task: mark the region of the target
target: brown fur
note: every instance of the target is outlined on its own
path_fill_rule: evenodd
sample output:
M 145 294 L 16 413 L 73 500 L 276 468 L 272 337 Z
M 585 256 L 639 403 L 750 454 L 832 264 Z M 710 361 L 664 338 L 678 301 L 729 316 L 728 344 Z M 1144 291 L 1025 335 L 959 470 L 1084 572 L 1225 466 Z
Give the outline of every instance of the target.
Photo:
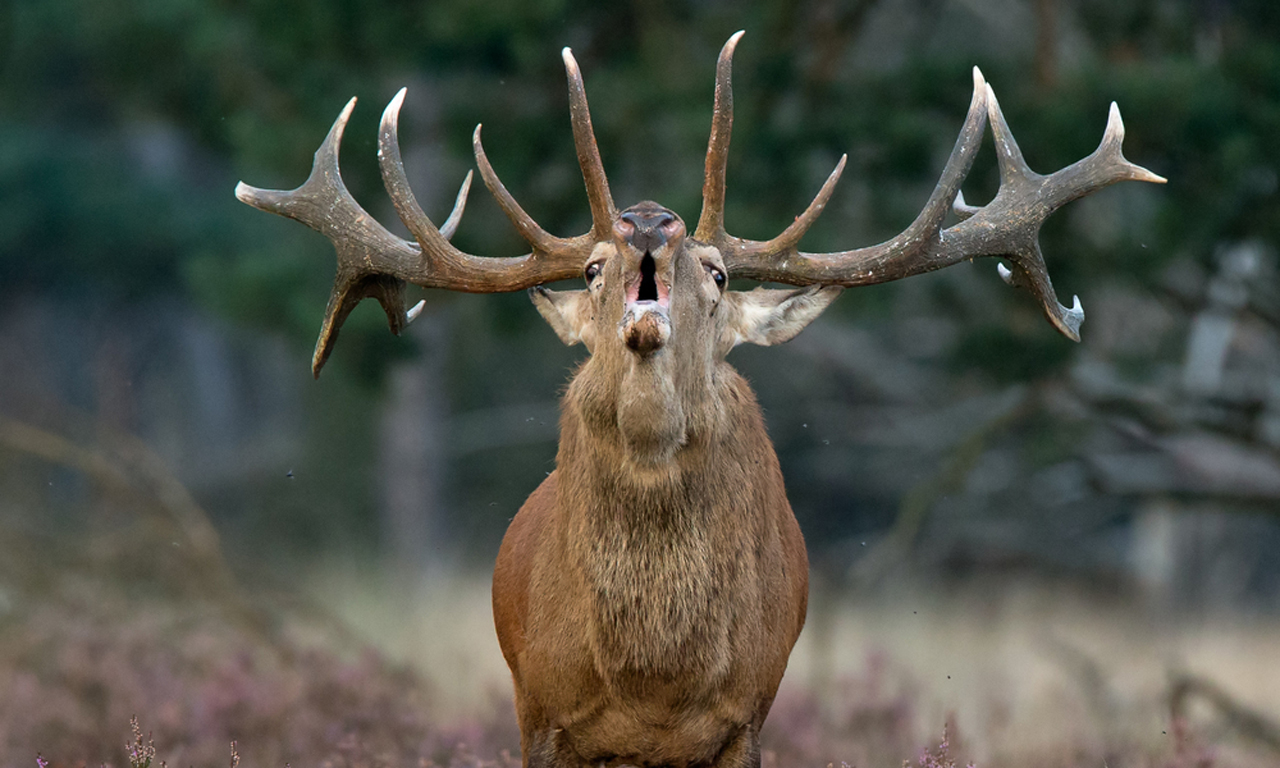
M 574 337 L 595 338 L 592 356 L 580 367 L 563 400 L 557 468 L 528 499 L 510 526 L 498 555 L 493 588 L 494 616 L 503 653 L 512 671 L 526 766 L 634 765 L 655 766 L 759 765 L 758 735 L 805 619 L 808 576 L 804 542 L 784 492 L 783 478 L 757 402 L 745 380 L 723 361 L 724 339 L 746 313 L 711 277 L 719 254 L 684 241 L 682 223 L 677 237 L 653 253 L 664 294 L 669 287 L 671 339 L 655 350 L 627 348 L 619 331 L 634 320 L 624 287 L 635 284 L 640 255 L 620 236 L 615 253 L 583 296 L 591 311 L 565 297 L 556 297 L 557 307 L 594 327 Z

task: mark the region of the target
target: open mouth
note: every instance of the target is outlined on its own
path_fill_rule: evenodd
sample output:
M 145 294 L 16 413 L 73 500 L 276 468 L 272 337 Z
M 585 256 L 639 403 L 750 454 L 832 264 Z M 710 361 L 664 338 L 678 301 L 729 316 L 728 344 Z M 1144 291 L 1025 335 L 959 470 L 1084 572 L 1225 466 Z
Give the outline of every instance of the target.
M 670 336 L 671 329 L 668 315 L 669 303 L 669 289 L 656 274 L 656 264 L 651 254 L 645 253 L 640 264 L 639 275 L 630 282 L 627 287 L 625 312 L 619 327 L 619 334 L 627 348 L 643 356 L 653 354 L 665 345 Z
M 639 279 L 632 282 L 628 287 L 626 299 L 628 306 L 643 302 L 655 302 L 665 309 L 669 304 L 669 292 L 667 287 L 656 275 L 656 262 L 650 254 L 646 253 L 641 260 Z
M 640 266 L 641 280 L 638 289 L 637 301 L 658 301 L 658 295 L 655 275 L 655 262 L 651 255 L 647 254 L 643 258 Z

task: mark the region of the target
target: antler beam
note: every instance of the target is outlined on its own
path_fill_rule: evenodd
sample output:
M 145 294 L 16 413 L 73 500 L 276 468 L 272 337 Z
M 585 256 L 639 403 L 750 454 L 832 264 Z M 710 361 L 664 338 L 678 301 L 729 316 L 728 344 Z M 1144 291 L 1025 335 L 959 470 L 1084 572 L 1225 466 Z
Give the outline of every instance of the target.
M 967 118 L 939 182 L 917 219 L 899 235 L 879 245 L 842 252 L 808 253 L 797 250 L 797 242 L 824 207 L 847 159 L 842 159 L 806 211 L 778 237 L 768 241 L 745 240 L 728 235 L 723 228 L 724 172 L 732 117 L 731 58 L 741 32 L 724 45 L 717 70 L 715 108 L 704 189 L 704 206 L 696 237 L 720 248 L 732 276 L 797 285 L 821 284 L 851 286 L 881 283 L 939 269 L 966 259 L 984 256 L 1006 257 L 1013 268 L 1000 267 L 1000 275 L 1010 284 L 1026 289 L 1041 301 L 1046 317 L 1062 333 L 1077 342 L 1084 315 L 1077 296 L 1070 309 L 1058 302 L 1038 242 L 1039 229 L 1047 217 L 1061 206 L 1108 185 L 1125 180 L 1165 183 L 1165 179 L 1124 159 L 1121 149 L 1124 127 L 1114 102 L 1101 145 L 1089 157 L 1046 177 L 1035 173 L 1028 168 L 1004 119 L 994 93 L 976 66 L 973 71 L 974 93 Z M 978 151 L 988 118 L 992 124 L 1002 181 L 994 200 L 980 208 L 965 205 L 960 189 Z M 946 230 L 941 225 L 952 208 L 962 221 Z
M 1029 170 L 1004 119 L 995 96 L 976 67 L 973 72 L 974 93 L 967 118 L 937 186 L 914 223 L 895 238 L 872 247 L 829 253 L 799 252 L 797 243 L 825 208 L 847 161 L 843 156 L 806 210 L 778 236 L 765 242 L 737 238 L 724 231 L 725 176 L 733 116 L 731 80 L 733 54 L 743 33 L 738 31 L 724 45 L 717 64 L 714 115 L 706 160 L 702 212 L 693 238 L 719 248 L 732 276 L 797 285 L 819 284 L 853 286 L 887 282 L 981 256 L 1004 257 L 1011 265 L 998 267 L 1004 280 L 1037 296 L 1048 318 L 1066 336 L 1078 340 L 1083 314 L 1077 297 L 1070 309 L 1058 302 L 1037 241 L 1043 220 L 1066 203 L 1120 180 L 1162 182 L 1166 180 L 1124 159 L 1121 149 L 1124 129 L 1115 103 L 1100 147 L 1087 158 L 1046 177 Z M 448 221 L 438 229 L 417 203 L 409 186 L 398 143 L 398 116 L 406 92 L 402 89 L 384 110 L 379 135 L 379 161 L 384 183 L 397 212 L 416 242 L 405 241 L 385 229 L 353 199 L 340 177 L 338 149 L 356 99 L 347 103 L 317 152 L 309 179 L 294 191 L 261 190 L 241 183 L 235 188 L 238 199 L 265 211 L 294 218 L 330 238 L 337 251 L 337 274 L 313 359 L 313 372 L 317 377 L 332 349 L 341 325 L 360 299 L 373 296 L 383 306 L 392 332 L 398 334 L 422 306 L 405 311 L 405 285 L 483 293 L 513 291 L 576 276 L 597 245 L 608 242 L 617 213 L 599 155 L 579 67 L 568 48 L 562 52 L 568 79 L 572 130 L 592 214 L 592 230 L 572 238 L 555 237 L 540 227 L 511 196 L 489 163 L 476 128 L 473 145 L 481 177 L 532 250 L 525 256 L 501 258 L 480 257 L 463 252 L 449 242 L 464 209 L 472 175 L 468 173 Z M 983 207 L 967 206 L 959 190 L 975 158 L 989 118 L 993 126 L 1002 184 L 993 200 Z M 962 221 L 943 229 L 948 211 L 954 211 Z
M 344 185 L 339 170 L 339 147 L 356 99 L 349 100 L 316 153 L 311 173 L 304 185 L 289 191 L 259 189 L 240 182 L 236 188 L 237 199 L 265 211 L 296 219 L 330 238 L 337 252 L 337 274 L 311 364 L 317 378 L 335 343 L 340 327 L 362 298 L 376 298 L 385 311 L 391 331 L 397 335 L 419 312 L 421 303 L 406 312 L 404 297 L 406 284 L 474 293 L 510 292 L 577 276 L 596 243 L 606 239 L 616 213 L 593 134 L 580 71 L 567 47 L 563 55 L 569 79 L 573 130 L 593 215 L 593 230 L 575 238 L 558 238 L 547 233 L 522 209 L 498 179 L 480 144 L 480 126 L 476 130 L 473 143 L 481 174 L 497 201 L 533 249 L 526 256 L 498 258 L 477 256 L 458 250 L 449 241 L 463 212 L 472 176 L 468 173 L 446 225 L 438 229 L 417 202 L 408 183 L 398 142 L 398 117 L 406 92 L 402 88 L 384 110 L 379 133 L 379 162 L 385 186 L 398 214 L 417 242 L 406 241 L 389 232 L 358 204 Z

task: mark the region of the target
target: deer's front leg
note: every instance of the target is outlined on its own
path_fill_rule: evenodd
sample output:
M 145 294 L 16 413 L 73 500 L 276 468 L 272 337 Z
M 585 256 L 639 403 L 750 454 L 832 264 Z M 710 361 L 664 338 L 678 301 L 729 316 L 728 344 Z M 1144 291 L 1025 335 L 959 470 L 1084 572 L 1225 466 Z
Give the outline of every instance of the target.
M 523 762 L 524 768 L 584 768 L 581 758 L 577 754 L 567 743 L 562 730 L 547 726 L 522 734 Z
M 743 726 L 722 751 L 713 764 L 715 768 L 760 768 L 761 758 L 758 730 L 751 723 Z

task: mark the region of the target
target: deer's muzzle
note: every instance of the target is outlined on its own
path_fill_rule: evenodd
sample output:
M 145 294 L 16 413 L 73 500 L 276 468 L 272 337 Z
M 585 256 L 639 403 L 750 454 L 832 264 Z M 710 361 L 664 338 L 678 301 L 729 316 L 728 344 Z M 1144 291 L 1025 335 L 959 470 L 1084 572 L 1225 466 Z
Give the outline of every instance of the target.
M 658 302 L 645 300 L 629 304 L 619 325 L 619 336 L 629 350 L 643 356 L 650 355 L 664 346 L 670 338 L 671 326 L 667 308 Z

